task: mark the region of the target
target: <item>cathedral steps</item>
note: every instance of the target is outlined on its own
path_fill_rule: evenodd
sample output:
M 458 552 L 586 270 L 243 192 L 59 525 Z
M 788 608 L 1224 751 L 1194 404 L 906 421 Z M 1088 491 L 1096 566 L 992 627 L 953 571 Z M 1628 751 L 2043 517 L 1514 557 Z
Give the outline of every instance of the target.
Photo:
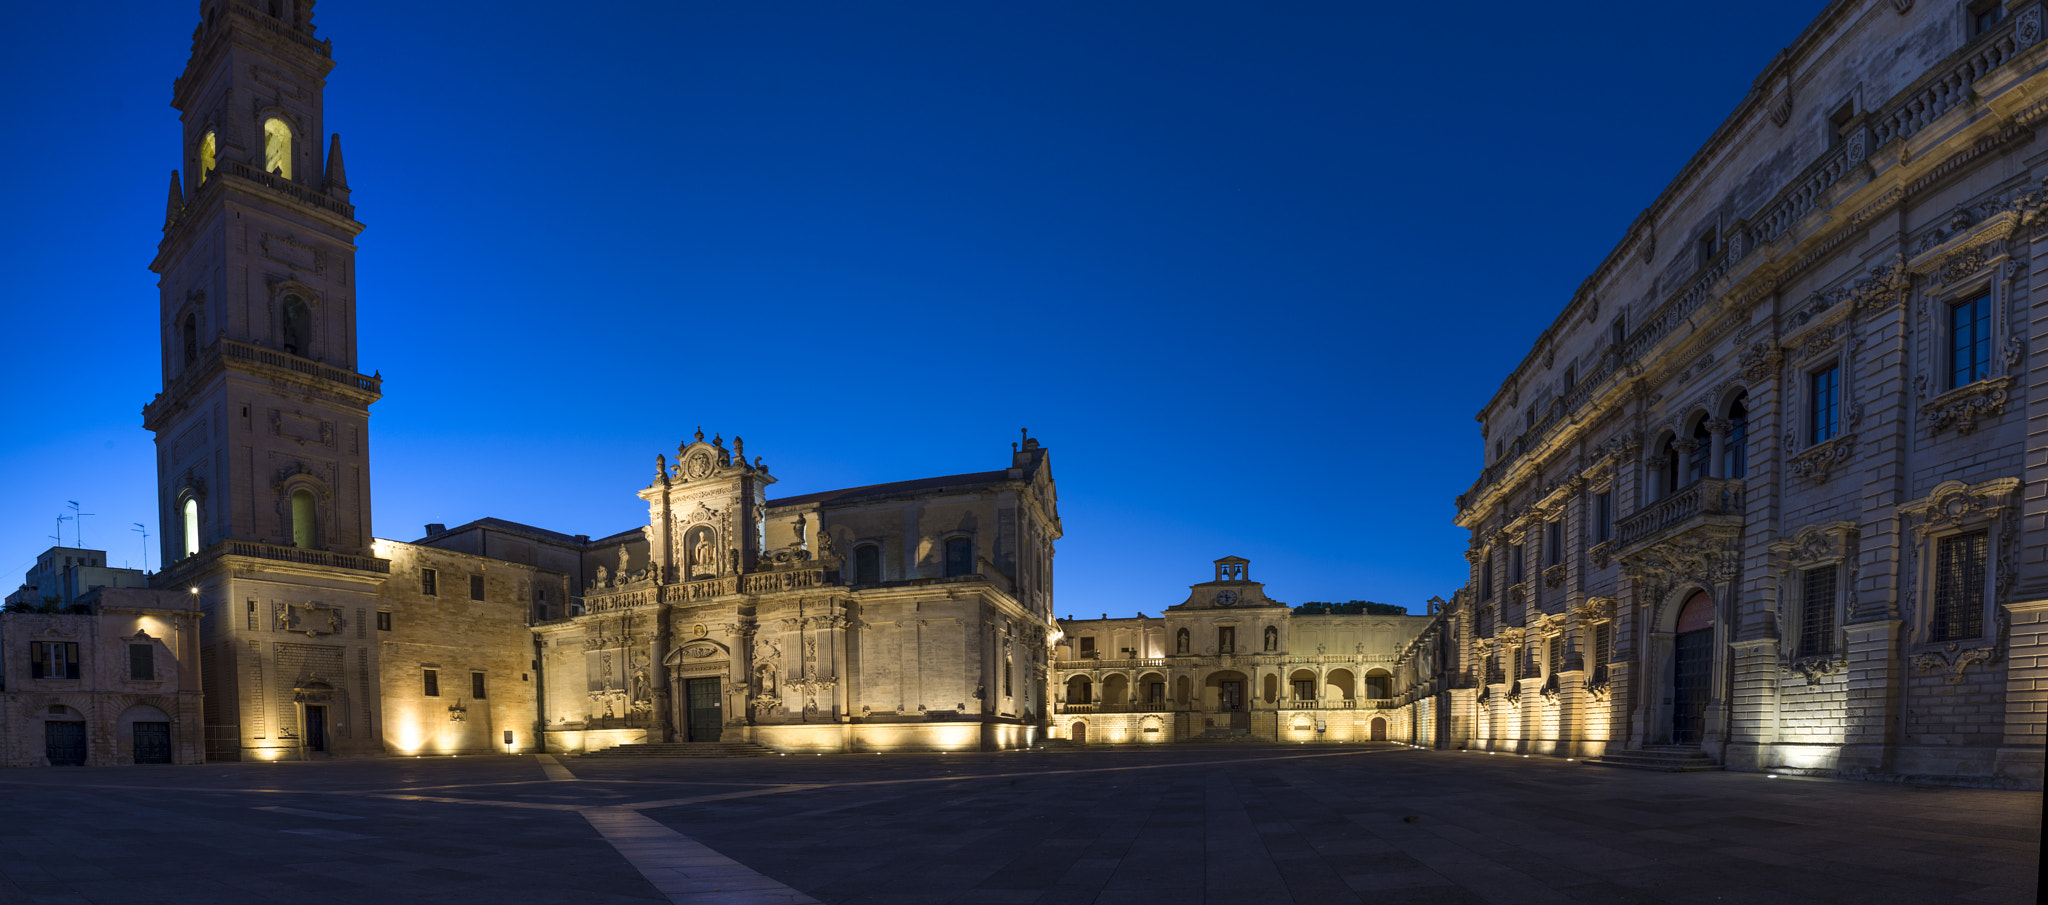
M 1698 749 L 1669 746 L 1648 746 L 1638 750 L 1611 751 L 1598 758 L 1588 759 L 1585 763 L 1597 766 L 1664 772 L 1688 772 L 1719 771 L 1725 768 Z
M 778 753 L 769 748 L 752 742 L 721 742 L 625 744 L 588 753 L 587 757 L 750 757 L 770 756 Z

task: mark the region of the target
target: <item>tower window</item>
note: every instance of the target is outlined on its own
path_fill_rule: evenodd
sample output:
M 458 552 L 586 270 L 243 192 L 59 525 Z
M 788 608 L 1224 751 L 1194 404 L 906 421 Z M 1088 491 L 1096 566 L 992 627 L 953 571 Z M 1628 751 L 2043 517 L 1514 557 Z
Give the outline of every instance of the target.
M 199 184 L 203 185 L 215 169 L 217 162 L 217 143 L 216 132 L 209 131 L 202 137 L 198 151 L 198 178 Z
M 313 494 L 304 488 L 293 492 L 290 498 L 292 522 L 292 532 L 293 546 L 303 549 L 313 549 L 316 545 L 316 514 Z
M 295 295 L 286 295 L 282 307 L 283 345 L 286 352 L 296 355 L 307 355 L 310 351 L 309 335 L 310 320 L 307 306 L 301 298 Z
M 282 118 L 270 117 L 263 122 L 265 172 L 275 174 L 287 179 L 292 179 L 292 152 L 293 136 L 289 125 Z
M 184 355 L 183 362 L 184 367 L 189 368 L 196 362 L 198 355 L 196 314 L 188 314 L 184 321 L 181 329 Z
M 187 498 L 183 504 L 182 511 L 183 556 L 188 557 L 196 554 L 200 550 L 199 507 L 195 498 Z

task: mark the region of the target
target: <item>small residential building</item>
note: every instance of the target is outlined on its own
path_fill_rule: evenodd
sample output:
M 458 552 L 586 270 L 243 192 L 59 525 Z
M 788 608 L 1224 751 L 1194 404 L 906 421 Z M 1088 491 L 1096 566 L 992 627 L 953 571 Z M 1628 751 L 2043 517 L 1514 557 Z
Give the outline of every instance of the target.
M 69 601 L 57 613 L 12 606 L 0 614 L 0 765 L 19 766 L 201 763 L 204 758 L 199 655 L 199 609 L 194 595 L 170 591 L 101 586 Z

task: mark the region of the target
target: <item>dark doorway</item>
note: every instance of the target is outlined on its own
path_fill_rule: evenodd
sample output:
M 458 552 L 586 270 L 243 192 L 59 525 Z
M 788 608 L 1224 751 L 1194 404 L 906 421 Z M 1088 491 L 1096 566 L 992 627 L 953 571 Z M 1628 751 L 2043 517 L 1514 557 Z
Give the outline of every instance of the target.
M 1072 741 L 1077 744 L 1086 744 L 1087 736 L 1087 727 L 1085 723 L 1079 722 L 1075 722 L 1072 726 L 1071 733 Z
M 1219 685 L 1219 708 L 1226 711 L 1238 711 L 1244 709 L 1244 683 L 1240 681 L 1221 681 Z
M 85 725 L 84 721 L 45 721 L 46 756 L 52 766 L 69 765 L 85 765 L 87 756 L 87 747 Z
M 716 677 L 686 679 L 687 706 L 686 723 L 686 742 L 714 742 L 720 740 L 722 732 L 722 696 L 720 679 Z
M 133 758 L 135 764 L 172 764 L 170 726 L 169 722 L 136 722 L 132 724 L 133 740 Z
M 1674 673 L 1672 727 L 1672 744 L 1682 746 L 1694 746 L 1701 743 L 1711 675 L 1712 633 L 1711 628 L 1676 634 L 1674 647 Z
M 1370 739 L 1374 741 L 1387 741 L 1387 725 L 1385 719 L 1376 717 L 1371 721 L 1370 728 Z
M 327 752 L 327 713 L 325 705 L 306 705 L 306 729 L 305 742 L 307 750 L 315 752 Z

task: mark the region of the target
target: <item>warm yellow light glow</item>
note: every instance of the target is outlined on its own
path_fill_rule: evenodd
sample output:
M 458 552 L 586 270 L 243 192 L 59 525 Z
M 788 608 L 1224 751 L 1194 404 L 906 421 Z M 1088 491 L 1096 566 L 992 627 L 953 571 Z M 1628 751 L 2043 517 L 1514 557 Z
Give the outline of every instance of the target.
M 265 120 L 263 126 L 265 154 L 264 170 L 268 173 L 275 173 L 287 179 L 292 178 L 292 147 L 293 137 L 290 127 L 280 118 L 272 117 Z
M 199 183 L 203 184 L 216 166 L 217 143 L 214 131 L 208 131 L 203 137 L 199 147 L 198 157 L 199 177 Z

